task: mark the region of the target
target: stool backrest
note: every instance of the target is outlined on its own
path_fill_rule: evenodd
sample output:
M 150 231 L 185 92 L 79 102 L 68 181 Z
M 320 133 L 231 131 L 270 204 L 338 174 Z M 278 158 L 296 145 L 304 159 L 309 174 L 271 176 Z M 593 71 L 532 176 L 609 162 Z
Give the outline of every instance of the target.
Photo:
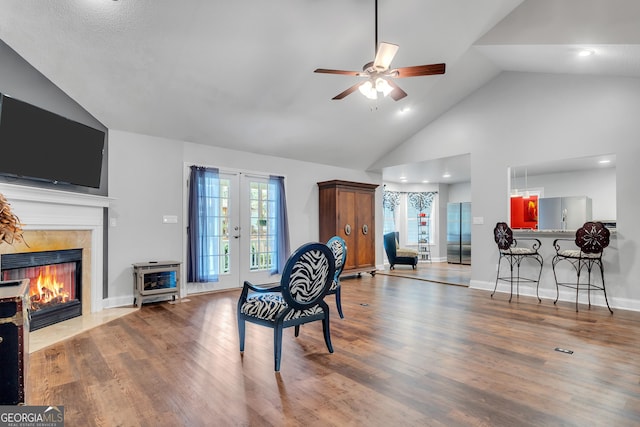
M 583 226 L 576 231 L 575 243 L 580 248 L 582 252 L 596 254 L 600 253 L 610 244 L 610 231 L 600 222 L 586 222 Z
M 498 246 L 500 250 L 508 250 L 512 246 L 513 242 L 513 233 L 509 226 L 504 222 L 498 222 L 494 229 L 494 239 Z

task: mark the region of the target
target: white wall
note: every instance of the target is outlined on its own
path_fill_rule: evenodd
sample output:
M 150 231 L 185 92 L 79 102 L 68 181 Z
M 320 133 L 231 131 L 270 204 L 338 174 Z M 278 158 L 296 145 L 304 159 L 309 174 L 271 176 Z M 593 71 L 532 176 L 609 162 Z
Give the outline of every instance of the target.
M 615 154 L 617 159 L 616 210 L 618 232 L 611 247 L 605 253 L 608 294 L 615 306 L 640 309 L 640 288 L 636 283 L 640 273 L 640 263 L 636 263 L 640 233 L 636 218 L 640 208 L 636 184 L 639 180 L 640 138 L 640 79 L 589 76 L 504 72 L 450 110 L 383 159 L 376 167 L 381 167 L 471 153 L 472 215 L 483 219 L 483 224 L 474 224 L 472 230 L 472 286 L 493 288 L 498 253 L 491 233 L 495 224 L 508 216 L 508 166 L 514 164 L 539 163 L 556 159 L 595 155 L 607 153 Z M 549 289 L 555 286 L 547 280 L 540 286 Z M 550 268 L 550 258 L 545 258 L 545 269 Z
M 448 203 L 471 202 L 471 185 L 470 181 L 465 183 L 458 183 L 449 185 L 449 192 Z
M 377 218 L 382 218 L 382 176 L 378 174 L 260 155 L 119 131 L 110 131 L 109 172 L 109 196 L 114 199 L 109 208 L 109 217 L 116 220 L 116 226 L 109 227 L 108 298 L 105 302 L 105 307 L 131 304 L 133 295 L 132 263 L 154 260 L 174 260 L 185 261 L 183 242 L 186 224 L 183 212 L 186 188 L 183 172 L 185 163 L 281 175 L 285 176 L 291 244 L 292 250 L 309 241 L 316 241 L 319 236 L 318 192 L 317 182 L 335 179 L 379 184 L 376 194 Z M 376 264 L 382 265 L 382 221 L 376 223 Z M 162 215 L 175 215 L 179 218 L 177 224 L 162 224 Z

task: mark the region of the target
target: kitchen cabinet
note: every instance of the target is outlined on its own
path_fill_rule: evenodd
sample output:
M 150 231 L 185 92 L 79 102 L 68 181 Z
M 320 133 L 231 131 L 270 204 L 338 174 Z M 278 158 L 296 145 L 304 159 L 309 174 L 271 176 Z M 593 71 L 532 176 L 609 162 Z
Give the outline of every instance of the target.
M 347 257 L 342 275 L 365 272 L 375 275 L 376 266 L 375 261 L 376 248 L 375 237 L 375 190 L 379 185 L 337 180 L 317 182 L 319 189 L 319 236 L 321 242 L 326 242 L 335 235 L 339 236 L 345 240 L 347 247 Z

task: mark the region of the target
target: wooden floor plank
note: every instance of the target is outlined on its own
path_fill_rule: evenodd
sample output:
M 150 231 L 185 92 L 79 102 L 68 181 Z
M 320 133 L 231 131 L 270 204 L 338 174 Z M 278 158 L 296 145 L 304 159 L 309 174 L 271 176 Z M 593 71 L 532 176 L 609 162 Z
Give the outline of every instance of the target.
M 338 318 L 333 297 L 329 297 L 334 354 L 327 353 L 320 323 L 303 325 L 299 338 L 294 337 L 292 327 L 284 332 L 281 373 L 273 372 L 273 330 L 248 324 L 244 355 L 239 352 L 235 311 L 239 291 L 190 296 L 188 302 L 147 304 L 135 312 L 31 354 L 27 383 L 29 405 L 64 405 L 68 425 L 177 426 L 243 425 L 270 426 L 389 426 L 515 426 L 561 425 L 634 426 L 640 423 L 640 313 L 618 310 L 611 316 L 606 308 L 594 307 L 576 313 L 573 305 L 520 297 L 510 303 L 502 298 L 489 298 L 489 292 L 390 275 L 364 276 L 343 281 L 342 299 L 345 319 Z M 572 350 L 574 354 L 557 353 L 556 346 Z

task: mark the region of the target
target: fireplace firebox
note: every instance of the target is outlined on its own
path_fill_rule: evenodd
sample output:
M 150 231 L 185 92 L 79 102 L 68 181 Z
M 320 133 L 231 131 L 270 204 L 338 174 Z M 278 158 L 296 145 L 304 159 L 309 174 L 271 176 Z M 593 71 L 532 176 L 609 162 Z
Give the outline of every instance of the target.
M 62 250 L 4 254 L 0 258 L 0 269 L 2 280 L 11 280 L 30 279 L 29 294 L 30 330 L 33 331 L 81 315 L 82 311 L 81 285 L 82 279 L 82 249 Z

